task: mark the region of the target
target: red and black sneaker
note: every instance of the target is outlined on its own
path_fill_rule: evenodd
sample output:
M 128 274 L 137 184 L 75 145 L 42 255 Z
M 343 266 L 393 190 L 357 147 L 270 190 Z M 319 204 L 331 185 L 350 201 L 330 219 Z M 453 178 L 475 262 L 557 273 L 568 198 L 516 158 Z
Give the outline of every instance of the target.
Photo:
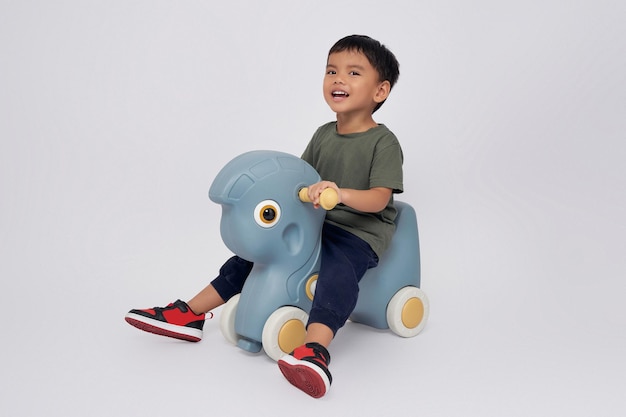
M 156 334 L 193 342 L 197 342 L 202 339 L 203 329 L 205 318 L 205 314 L 195 314 L 184 301 L 178 300 L 165 307 L 156 307 L 149 309 L 135 309 L 131 310 L 126 314 L 125 319 L 128 323 L 135 327 L 148 332 Z
M 288 355 L 283 356 L 277 363 L 282 373 L 291 384 L 313 397 L 318 398 L 322 397 L 328 390 L 332 382 L 332 376 L 328 369 L 330 361 L 330 355 L 326 348 L 318 343 L 308 343 L 297 348 Z

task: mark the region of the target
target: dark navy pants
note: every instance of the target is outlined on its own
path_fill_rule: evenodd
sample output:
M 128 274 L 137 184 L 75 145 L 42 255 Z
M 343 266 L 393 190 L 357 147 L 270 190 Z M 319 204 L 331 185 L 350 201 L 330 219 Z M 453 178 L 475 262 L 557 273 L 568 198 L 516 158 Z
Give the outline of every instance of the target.
M 335 333 L 345 324 L 356 305 L 359 290 L 358 283 L 369 268 L 375 267 L 378 263 L 378 257 L 368 244 L 363 240 L 339 227 L 325 222 L 323 226 L 320 269 L 312 306 L 309 316 L 309 323 L 320 323 L 329 327 Z M 225 263 L 220 270 L 219 276 L 213 280 L 212 284 L 220 296 L 226 301 L 240 292 L 254 264 L 235 255 Z

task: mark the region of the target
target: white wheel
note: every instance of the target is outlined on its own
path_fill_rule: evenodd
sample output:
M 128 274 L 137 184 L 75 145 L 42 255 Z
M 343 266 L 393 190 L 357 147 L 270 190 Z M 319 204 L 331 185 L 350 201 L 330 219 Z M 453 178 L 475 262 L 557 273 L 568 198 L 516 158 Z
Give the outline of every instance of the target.
M 419 288 L 412 286 L 401 288 L 391 299 L 387 308 L 387 321 L 390 329 L 396 334 L 402 337 L 411 337 L 415 336 L 421 332 L 425 325 L 429 314 L 429 302 L 425 293 Z
M 240 296 L 240 294 L 236 294 L 227 301 L 222 308 L 220 315 L 220 329 L 225 339 L 235 345 L 237 344 L 239 338 L 235 331 L 235 322 L 236 312 Z
M 262 342 L 264 350 L 269 357 L 276 361 L 284 355 L 289 353 L 299 346 L 303 344 L 306 333 L 306 324 L 308 320 L 308 314 L 299 308 L 288 306 L 280 308 L 273 312 L 267 320 L 264 326 L 262 336 Z

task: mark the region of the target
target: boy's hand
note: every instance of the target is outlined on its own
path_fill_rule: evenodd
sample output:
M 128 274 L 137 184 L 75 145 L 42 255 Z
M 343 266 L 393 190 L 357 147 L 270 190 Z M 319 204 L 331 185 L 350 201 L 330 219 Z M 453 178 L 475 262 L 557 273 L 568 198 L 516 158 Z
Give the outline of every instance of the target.
M 342 201 L 340 188 L 333 182 L 329 181 L 321 181 L 308 187 L 308 196 L 311 201 L 316 209 L 320 207 L 320 196 L 325 189 L 330 188 L 334 189 L 336 191 L 338 200 L 337 204 L 341 203 Z

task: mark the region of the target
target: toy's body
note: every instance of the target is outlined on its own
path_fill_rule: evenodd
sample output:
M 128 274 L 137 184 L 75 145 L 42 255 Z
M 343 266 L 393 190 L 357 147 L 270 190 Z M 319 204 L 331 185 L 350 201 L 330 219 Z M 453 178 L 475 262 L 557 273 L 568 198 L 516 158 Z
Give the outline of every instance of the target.
M 319 261 L 321 231 L 326 212 L 298 199 L 299 190 L 320 180 L 319 175 L 308 163 L 292 155 L 274 151 L 253 151 L 238 156 L 226 165 L 216 177 L 209 191 L 209 199 L 222 205 L 221 234 L 225 245 L 237 255 L 255 264 L 239 296 L 234 297 L 225 305 L 222 317 L 222 330 L 225 337 L 247 351 L 258 352 L 263 347 L 269 356 L 276 359 L 302 341 L 308 311 L 311 307 Z M 381 329 L 391 327 L 393 331 L 403 336 L 412 336 L 422 330 L 428 314 L 428 301 L 420 289 L 420 266 L 416 216 L 414 211 L 407 203 L 395 202 L 398 212 L 397 229 L 390 247 L 380 260 L 378 267 L 369 270 L 361 281 L 359 298 L 351 319 Z

